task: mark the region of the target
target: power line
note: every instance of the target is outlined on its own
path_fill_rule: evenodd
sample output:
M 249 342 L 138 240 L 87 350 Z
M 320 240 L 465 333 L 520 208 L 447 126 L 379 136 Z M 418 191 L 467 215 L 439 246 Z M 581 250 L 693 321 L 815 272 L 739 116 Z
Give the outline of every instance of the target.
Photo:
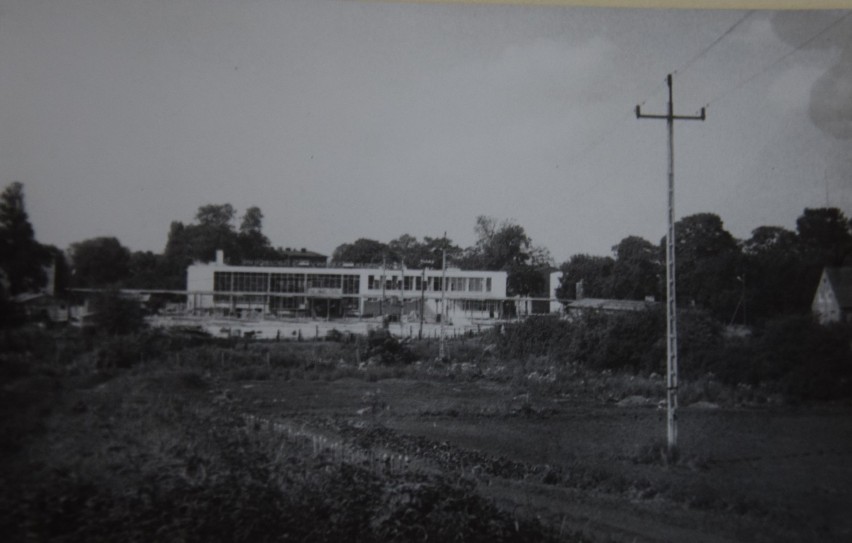
M 754 74 L 736 86 L 728 90 L 723 92 L 707 102 L 706 107 L 707 107 L 734 92 L 742 88 L 755 79 L 773 68 L 785 60 L 789 57 L 805 47 L 836 26 L 852 14 L 851 10 L 825 27 L 817 33 L 795 48 L 784 55 L 762 70 Z
M 729 27 L 712 42 L 704 48 L 690 60 L 672 73 L 682 74 L 730 34 L 750 16 L 755 12 L 753 10 L 747 12 Z M 611 135 L 632 119 L 634 115 L 633 110 L 618 119 L 600 136 L 594 140 L 592 144 L 585 148 L 583 154 L 587 157 L 601 145 L 607 141 Z M 646 94 L 646 99 L 639 103 L 642 107 L 646 104 L 647 100 L 667 85 L 667 80 L 663 79 L 653 90 Z M 585 158 L 580 160 L 579 164 L 584 162 Z
M 698 60 L 703 57 L 706 53 L 720 42 L 726 37 L 751 15 L 755 12 L 753 11 L 748 11 L 722 34 L 683 66 L 675 71 L 676 74 L 682 74 Z

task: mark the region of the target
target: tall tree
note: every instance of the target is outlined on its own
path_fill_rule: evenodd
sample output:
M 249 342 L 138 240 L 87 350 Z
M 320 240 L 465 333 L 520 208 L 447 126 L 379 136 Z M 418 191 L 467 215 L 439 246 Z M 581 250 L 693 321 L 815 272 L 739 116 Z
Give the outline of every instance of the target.
M 575 299 L 580 297 L 601 298 L 612 298 L 612 293 L 610 289 L 612 275 L 615 262 L 611 257 L 595 256 L 584 254 L 578 254 L 572 256 L 569 260 L 561 265 L 560 269 L 563 273 L 557 293 L 557 297 L 561 299 Z M 582 293 L 578 292 L 577 285 L 582 281 Z
M 76 287 L 93 288 L 100 288 L 116 286 L 129 277 L 131 256 L 130 251 L 120 243 L 116 237 L 98 237 L 72 244 L 70 250 L 73 272 L 72 282 Z
M 841 266 L 848 255 L 852 253 L 852 230 L 850 230 L 850 222 L 839 208 L 822 208 L 812 209 L 806 208 L 803 213 L 797 220 L 797 229 L 800 240 L 810 259 L 820 261 L 815 263 L 819 266 Z
M 199 207 L 195 217 L 198 224 L 202 226 L 226 228 L 232 230 L 233 226 L 232 224 L 235 217 L 235 210 L 231 204 L 210 204 Z
M 640 237 L 634 236 L 628 236 L 612 248 L 615 259 L 611 279 L 611 293 L 614 298 L 625 299 L 641 300 L 648 296 L 658 297 L 659 293 L 661 280 L 664 269 L 658 250 L 652 243 Z
M 270 240 L 262 233 L 262 225 L 263 215 L 259 207 L 253 206 L 246 210 L 245 214 L 243 215 L 237 239 L 239 247 L 239 252 L 241 259 L 267 259 L 274 260 L 277 252 L 272 248 Z
M 446 254 L 447 262 L 448 266 L 453 265 L 462 268 L 467 268 L 464 257 L 464 250 L 454 243 L 448 237 L 441 237 L 433 238 L 426 235 L 423 239 L 422 248 L 423 253 L 421 259 L 432 262 L 431 267 L 436 269 L 441 267 L 444 254 Z
M 477 239 L 472 255 L 478 268 L 492 270 L 504 270 L 513 265 L 526 264 L 530 258 L 531 241 L 522 226 L 507 220 L 500 222 L 492 217 L 481 215 L 476 220 L 474 231 Z
M 166 245 L 163 256 L 163 267 L 164 273 L 163 282 L 165 288 L 174 289 L 181 289 L 186 288 L 186 268 L 194 262 L 193 249 L 187 232 L 187 228 L 181 221 L 172 221 L 170 227 Z
M 255 232 L 261 234 L 262 228 L 263 215 L 259 207 L 253 206 L 248 208 L 242 218 L 240 229 L 240 233 L 246 234 Z
M 50 262 L 50 256 L 47 250 L 36 241 L 33 229 L 25 209 L 23 186 L 20 182 L 14 182 L 5 189 L 0 197 L 0 264 L 9 284 L 9 290 L 12 295 L 40 289 L 46 284 L 47 277 L 44 269 Z
M 412 268 L 416 268 L 420 266 L 420 261 L 424 259 L 424 245 L 418 241 L 416 237 L 408 234 L 404 234 L 386 244 L 389 251 L 397 261 L 403 262 L 406 267 Z
M 761 226 L 752 231 L 751 237 L 743 242 L 744 273 L 737 278 L 742 284 L 742 306 L 743 321 L 747 316 L 752 322 L 783 314 L 807 311 L 813 294 L 802 288 L 802 284 L 806 271 L 804 257 L 797 234 L 781 227 Z
M 741 295 L 741 285 L 737 278 L 741 273 L 741 254 L 736 239 L 726 230 L 720 217 L 710 213 L 700 213 L 682 218 L 675 224 L 676 238 L 676 270 L 678 302 L 683 305 L 692 304 L 708 309 L 721 319 L 729 318 L 736 307 Z M 664 237 L 660 244 L 661 255 L 664 254 L 666 241 Z
M 546 294 L 548 280 L 546 275 L 552 268 L 552 259 L 547 249 L 535 246 L 523 227 L 509 220 L 499 221 L 491 216 L 479 215 L 476 220 L 474 231 L 477 239 L 474 247 L 467 250 L 464 260 L 465 267 L 490 270 L 502 270 L 508 272 L 507 294 L 512 295 L 533 296 Z
M 365 238 L 361 238 L 352 243 L 346 243 L 342 244 L 335 249 L 332 256 L 332 261 L 336 263 L 342 263 L 346 262 L 365 265 L 370 264 L 379 264 L 384 261 L 389 264 L 396 260 L 390 257 L 392 256 L 387 244 L 374 240 Z
M 126 287 L 130 288 L 151 289 L 158 288 L 167 289 L 172 287 L 167 280 L 168 272 L 166 265 L 166 259 L 164 255 L 156 254 L 150 251 L 138 251 L 131 253 L 128 266 L 129 270 L 129 275 L 125 283 Z
M 241 258 L 238 237 L 233 225 L 235 213 L 233 206 L 229 204 L 208 204 L 199 208 L 196 214 L 196 223 L 187 225 L 177 221 L 172 223 L 165 252 L 167 259 L 172 265 L 179 266 L 184 274 L 187 265 L 194 261 L 209 262 L 215 259 L 216 251 L 222 249 L 230 261 L 238 263 Z

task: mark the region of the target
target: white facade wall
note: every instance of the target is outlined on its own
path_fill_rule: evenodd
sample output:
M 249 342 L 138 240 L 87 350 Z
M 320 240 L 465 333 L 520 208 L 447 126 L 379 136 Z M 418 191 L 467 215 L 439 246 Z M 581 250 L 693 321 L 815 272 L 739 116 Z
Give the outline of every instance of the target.
M 273 267 L 236 266 L 216 262 L 204 264 L 193 264 L 187 268 L 187 308 L 194 311 L 215 309 L 251 310 L 266 313 L 284 305 L 299 311 L 308 311 L 309 301 L 344 300 L 349 304 L 357 304 L 359 313 L 363 312 L 365 300 L 380 299 L 397 302 L 401 298 L 407 301 L 423 299 L 426 303 L 425 313 L 435 314 L 441 311 L 440 300 L 447 299 L 447 309 L 450 315 L 461 312 L 469 317 L 493 317 L 501 310 L 476 302 L 501 301 L 506 297 L 507 272 L 447 269 L 445 274 L 446 290 L 441 292 L 442 270 L 361 268 Z M 242 285 L 249 285 L 248 289 L 228 283 L 228 278 L 237 276 L 233 274 L 251 274 L 252 279 L 236 280 Z M 278 282 L 283 275 L 299 286 L 294 287 L 295 292 L 287 292 Z M 353 277 L 357 277 L 357 290 L 353 290 Z M 217 272 L 232 275 L 220 275 L 219 285 L 216 281 Z M 214 294 L 219 292 L 240 294 Z M 256 279 L 261 273 L 266 277 Z

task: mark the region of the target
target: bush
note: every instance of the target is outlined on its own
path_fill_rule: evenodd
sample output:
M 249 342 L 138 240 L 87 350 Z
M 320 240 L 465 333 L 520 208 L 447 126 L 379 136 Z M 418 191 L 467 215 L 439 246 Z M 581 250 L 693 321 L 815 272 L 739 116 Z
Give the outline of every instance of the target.
M 724 383 L 731 386 L 762 387 L 781 392 L 790 400 L 826 400 L 852 397 L 852 351 L 849 346 L 852 341 L 852 328 L 848 325 L 821 326 L 808 316 L 787 316 L 767 321 L 761 328 L 756 329 L 751 337 L 725 339 L 720 346 L 706 348 L 694 358 L 700 363 L 686 368 L 688 376 L 702 372 L 711 373 Z
M 572 341 L 572 323 L 554 316 L 532 316 L 522 322 L 503 325 L 500 329 L 492 330 L 498 353 L 504 358 L 511 359 L 522 359 L 533 356 L 547 356 L 568 359 Z
M 852 396 L 852 330 L 852 326 L 845 324 L 822 326 L 809 317 L 788 317 L 771 321 L 757 339 L 759 343 L 759 355 L 756 359 L 760 380 L 780 380 L 783 392 L 789 397 L 810 400 L 826 400 Z
M 661 313 L 655 309 L 641 312 L 613 314 L 598 312 L 589 312 L 571 321 L 552 316 L 532 317 L 522 322 L 506 325 L 502 333 L 496 332 L 497 349 L 502 357 L 522 359 L 545 356 L 559 361 L 563 364 L 577 362 L 590 369 L 641 372 L 659 371 L 665 359 L 665 326 Z
M 117 291 L 111 291 L 102 294 L 94 299 L 94 321 L 97 328 L 108 335 L 123 335 L 139 331 L 146 326 L 144 319 L 144 311 L 138 302 L 121 297 Z
M 408 347 L 392 336 L 386 329 L 370 330 L 367 337 L 367 348 L 363 358 L 367 360 L 373 358 L 377 358 L 380 363 L 389 365 L 398 364 L 407 364 L 413 362 L 415 357 Z
M 572 343 L 570 351 L 571 359 L 583 363 L 591 369 L 650 373 L 661 369 L 665 359 L 665 322 L 661 311 L 648 310 L 636 313 L 622 313 L 616 314 L 590 313 L 577 322 L 575 339 Z

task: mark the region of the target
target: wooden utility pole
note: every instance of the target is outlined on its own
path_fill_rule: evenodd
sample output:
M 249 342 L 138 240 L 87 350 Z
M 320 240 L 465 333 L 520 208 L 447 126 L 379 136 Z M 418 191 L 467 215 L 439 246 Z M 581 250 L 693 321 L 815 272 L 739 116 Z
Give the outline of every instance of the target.
M 401 338 L 404 334 L 403 318 L 404 310 L 404 290 L 405 266 L 404 261 L 401 263 L 400 280 L 400 309 L 399 314 L 400 334 Z
M 668 112 L 664 115 L 656 115 L 642 114 L 640 104 L 635 107 L 637 119 L 663 119 L 667 121 L 668 133 L 668 203 L 666 249 L 667 317 L 667 435 L 668 453 L 670 460 L 677 456 L 677 400 L 678 378 L 678 344 L 677 337 L 675 251 L 674 204 L 674 120 L 705 120 L 706 116 L 705 108 L 702 108 L 699 116 L 674 116 L 672 81 L 672 74 L 667 75 L 668 96 Z
M 440 335 L 439 352 L 439 358 L 442 362 L 446 357 L 445 338 L 445 319 L 447 314 L 446 309 L 446 299 L 445 295 L 446 289 L 446 249 L 443 249 L 442 254 L 442 266 L 441 295 Z
M 418 339 L 422 339 L 423 335 L 423 330 L 425 307 L 426 274 L 426 267 L 427 261 L 421 260 L 420 264 L 422 268 L 421 273 L 421 289 L 420 312 L 420 323 L 419 330 Z M 431 265 L 432 263 L 431 261 L 427 262 Z
M 385 256 L 383 254 L 382 263 L 381 285 L 381 289 L 380 312 L 382 319 L 384 319 L 385 290 L 386 279 L 385 274 L 385 268 L 386 264 L 385 260 Z

